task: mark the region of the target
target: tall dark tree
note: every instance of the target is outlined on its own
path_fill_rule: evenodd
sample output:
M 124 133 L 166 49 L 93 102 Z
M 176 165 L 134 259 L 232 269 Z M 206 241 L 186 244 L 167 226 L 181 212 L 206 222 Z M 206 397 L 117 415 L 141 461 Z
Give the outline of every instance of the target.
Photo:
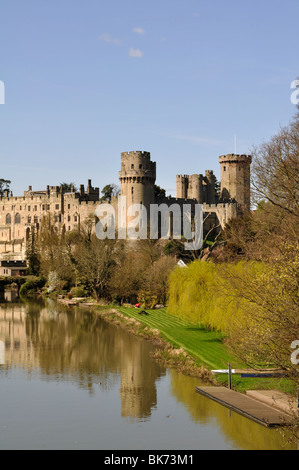
M 104 202 L 108 202 L 110 203 L 113 196 L 117 197 L 118 196 L 120 192 L 120 188 L 116 185 L 112 183 L 107 185 L 102 189 L 101 193 L 103 196 L 101 197 L 101 201 Z
M 2 196 L 5 190 L 9 190 L 11 182 L 12 181 L 0 178 L 0 196 Z
M 65 183 L 61 183 L 61 188 L 62 186 L 63 193 L 72 192 L 76 192 L 78 189 L 75 184 L 76 183 L 70 182 L 72 183 L 67 183 L 63 182 Z

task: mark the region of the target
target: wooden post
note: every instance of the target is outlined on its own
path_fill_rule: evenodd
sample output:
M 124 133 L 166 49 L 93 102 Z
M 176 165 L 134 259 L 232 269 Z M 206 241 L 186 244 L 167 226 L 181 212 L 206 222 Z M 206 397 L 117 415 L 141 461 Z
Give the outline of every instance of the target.
M 232 389 L 232 368 L 231 364 L 228 365 L 229 369 L 229 389 Z

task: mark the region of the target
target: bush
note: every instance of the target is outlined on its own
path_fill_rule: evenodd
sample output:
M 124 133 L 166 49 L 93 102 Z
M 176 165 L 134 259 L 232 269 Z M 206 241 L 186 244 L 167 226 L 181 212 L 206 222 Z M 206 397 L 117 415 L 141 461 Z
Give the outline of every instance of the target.
M 141 305 L 141 308 L 146 309 L 151 309 L 155 308 L 155 307 L 158 302 L 157 296 L 151 294 L 150 292 L 146 291 L 140 291 L 138 295 L 138 301 Z
M 75 297 L 85 297 L 88 295 L 82 286 L 76 286 L 71 289 L 70 292 L 72 298 Z
M 45 278 L 41 277 L 30 277 L 21 287 L 19 293 L 21 295 L 27 295 L 31 293 L 36 293 L 36 292 L 44 287 L 46 282 Z

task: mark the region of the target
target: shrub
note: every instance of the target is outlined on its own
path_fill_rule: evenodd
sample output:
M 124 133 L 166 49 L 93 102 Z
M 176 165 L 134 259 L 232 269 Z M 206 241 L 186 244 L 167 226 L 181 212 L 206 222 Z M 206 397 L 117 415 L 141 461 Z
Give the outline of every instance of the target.
M 70 291 L 71 297 L 85 297 L 88 295 L 82 286 L 75 286 L 77 287 L 73 287 Z
M 46 282 L 45 278 L 41 277 L 30 277 L 21 287 L 19 293 L 21 295 L 27 295 L 31 293 L 35 293 L 36 292 L 44 287 Z
M 150 292 L 146 291 L 140 291 L 138 295 L 138 301 L 141 305 L 141 308 L 148 309 L 153 309 L 156 305 L 158 301 L 157 296 L 151 294 Z

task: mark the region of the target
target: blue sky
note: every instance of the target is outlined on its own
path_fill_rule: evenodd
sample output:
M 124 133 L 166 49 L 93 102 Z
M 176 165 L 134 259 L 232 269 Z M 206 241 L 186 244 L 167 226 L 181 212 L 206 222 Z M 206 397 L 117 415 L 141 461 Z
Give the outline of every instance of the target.
M 237 153 L 248 153 L 255 146 L 268 139 L 291 120 L 296 110 L 291 101 L 291 82 L 299 77 L 298 48 L 298 26 L 299 0 L 154 0 L 150 1 L 122 0 L 0 0 L 0 79 L 5 85 L 5 104 L 0 106 L 0 177 L 11 179 L 14 195 L 21 195 L 30 184 L 36 190 L 65 182 L 86 183 L 89 178 L 100 188 L 109 183 L 117 183 L 121 151 L 150 150 L 153 160 L 157 162 L 157 184 L 167 189 L 168 194 L 175 195 L 175 174 L 203 173 L 211 168 L 219 178 L 218 156 L 234 152 L 234 136 L 237 135 Z

